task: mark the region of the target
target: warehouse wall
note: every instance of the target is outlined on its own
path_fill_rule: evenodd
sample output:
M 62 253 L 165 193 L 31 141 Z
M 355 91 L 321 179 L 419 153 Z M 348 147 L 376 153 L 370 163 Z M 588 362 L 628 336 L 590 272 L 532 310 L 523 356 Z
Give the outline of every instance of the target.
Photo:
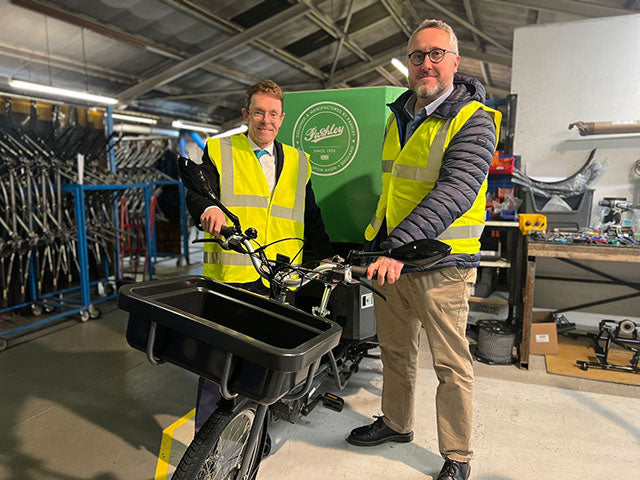
M 596 160 L 608 161 L 608 168 L 595 184 L 595 202 L 606 196 L 621 196 L 640 204 L 640 179 L 632 175 L 633 163 L 640 158 L 640 134 L 621 135 L 614 138 L 579 137 L 576 130 L 568 130 L 568 124 L 577 121 L 619 121 L 640 119 L 640 14 L 545 25 L 534 25 L 515 29 L 514 36 L 512 83 L 511 91 L 518 95 L 514 152 L 522 156 L 525 172 L 530 176 L 546 180 L 565 178 L 575 173 L 586 160 L 591 149 L 597 148 Z M 586 302 L 602 296 L 605 290 L 620 295 L 632 292 L 628 288 L 595 286 L 542 280 L 536 282 L 535 304 L 540 307 L 557 308 L 572 303 Z M 609 306 L 591 307 L 591 311 L 639 316 L 640 302 L 637 298 Z M 592 267 L 605 266 L 607 271 L 631 281 L 640 281 L 637 265 L 592 263 Z M 538 274 L 559 273 L 569 276 L 584 276 L 580 271 L 558 266 L 557 261 L 545 260 L 538 263 Z

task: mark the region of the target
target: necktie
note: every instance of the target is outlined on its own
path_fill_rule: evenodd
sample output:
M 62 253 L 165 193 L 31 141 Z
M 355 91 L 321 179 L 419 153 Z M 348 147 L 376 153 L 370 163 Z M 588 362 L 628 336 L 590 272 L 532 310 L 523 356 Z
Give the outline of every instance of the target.
M 264 155 L 268 155 L 269 153 L 267 150 L 259 149 L 254 150 L 254 151 L 258 160 Z

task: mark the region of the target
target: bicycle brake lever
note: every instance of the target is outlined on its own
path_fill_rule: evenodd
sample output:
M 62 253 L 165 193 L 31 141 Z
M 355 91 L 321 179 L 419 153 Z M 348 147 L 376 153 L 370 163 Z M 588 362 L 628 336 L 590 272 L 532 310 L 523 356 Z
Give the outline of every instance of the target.
M 192 244 L 199 243 L 217 243 L 225 250 L 229 250 L 231 249 L 228 244 L 228 241 L 224 240 L 220 238 L 202 238 L 200 239 L 196 239 L 192 241 Z

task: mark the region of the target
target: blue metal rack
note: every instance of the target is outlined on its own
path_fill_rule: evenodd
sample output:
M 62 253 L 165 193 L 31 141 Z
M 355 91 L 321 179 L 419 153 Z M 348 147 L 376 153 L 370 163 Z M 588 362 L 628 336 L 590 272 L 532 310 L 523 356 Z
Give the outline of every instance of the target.
M 108 266 L 105 262 L 105 278 L 95 281 L 90 280 L 85 204 L 85 192 L 99 190 L 114 191 L 139 188 L 143 189 L 145 209 L 145 242 L 149 260 L 146 263 L 148 278 L 153 279 L 153 264 L 159 263 L 155 232 L 150 229 L 150 209 L 153 187 L 157 185 L 177 185 L 179 189 L 182 239 L 182 254 L 161 254 L 164 256 L 178 258 L 178 262 L 184 257 L 188 265 L 189 261 L 188 236 L 187 228 L 184 187 L 179 180 L 159 180 L 146 183 L 102 185 L 63 184 L 61 190 L 74 196 L 75 219 L 77 227 L 77 250 L 79 269 L 79 285 L 38 296 L 36 285 L 35 261 L 32 255 L 29 264 L 29 278 L 28 283 L 30 301 L 0 310 L 0 314 L 28 307 L 59 308 L 61 311 L 36 321 L 0 333 L 0 351 L 7 348 L 9 341 L 32 331 L 37 327 L 57 321 L 78 313 L 83 321 L 91 317 L 91 309 L 97 304 L 117 297 L 117 292 L 96 298 L 91 299 L 91 288 L 100 282 L 109 280 L 110 274 Z M 106 133 L 110 147 L 113 143 L 112 134 L 114 129 L 112 115 L 114 107 L 107 107 L 106 124 Z M 118 239 L 115 243 L 115 258 L 113 264 L 114 279 L 121 279 L 119 259 L 120 255 L 120 242 Z M 116 173 L 114 150 L 109 147 L 108 154 L 109 171 Z M 119 229 L 119 215 L 114 201 L 114 221 Z
M 180 213 L 180 224 L 182 236 L 182 254 L 171 254 L 163 253 L 162 256 L 170 258 L 185 258 L 186 263 L 189 263 L 188 235 L 187 226 L 184 185 L 178 180 L 159 180 L 150 182 L 151 189 L 145 190 L 145 203 L 150 206 L 151 202 L 152 186 L 159 185 L 177 185 L 179 189 Z M 150 255 L 151 263 L 159 263 L 158 256 L 157 245 L 155 229 L 152 236 L 151 254 Z
M 96 298 L 91 298 L 91 288 L 100 282 L 109 279 L 110 274 L 106 265 L 106 278 L 94 281 L 90 280 L 88 245 L 86 227 L 85 193 L 89 191 L 115 191 L 139 188 L 143 189 L 145 203 L 145 242 L 149 258 L 146 266 L 149 279 L 153 279 L 153 264 L 158 262 L 158 255 L 155 237 L 155 231 L 151 231 L 150 218 L 150 208 L 153 189 L 153 185 L 178 185 L 180 197 L 181 228 L 183 239 L 183 253 L 171 256 L 188 259 L 188 243 L 184 196 L 184 187 L 180 181 L 167 181 L 130 184 L 98 185 L 62 184 L 62 192 L 72 194 L 74 198 L 74 212 L 77 229 L 77 249 L 79 268 L 79 285 L 37 297 L 36 280 L 33 256 L 29 265 L 30 274 L 28 287 L 31 301 L 0 310 L 1 313 L 35 305 L 59 308 L 64 310 L 47 317 L 0 333 L 0 351 L 6 349 L 9 341 L 29 332 L 38 327 L 57 321 L 75 314 L 80 314 L 81 320 L 87 320 L 90 316 L 91 307 L 97 304 L 117 297 L 117 292 Z M 119 241 L 115 241 L 118 258 L 113 262 L 115 278 L 119 278 Z M 80 292 L 79 299 L 76 292 Z

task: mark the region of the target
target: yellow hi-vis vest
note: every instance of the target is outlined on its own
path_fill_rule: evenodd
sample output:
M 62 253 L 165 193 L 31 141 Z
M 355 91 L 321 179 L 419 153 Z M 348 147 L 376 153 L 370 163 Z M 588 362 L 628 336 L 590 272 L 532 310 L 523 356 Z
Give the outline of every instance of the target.
M 364 233 L 368 242 L 374 239 L 386 218 L 387 235 L 405 218 L 406 218 L 433 188 L 438 178 L 444 155 L 450 141 L 476 111 L 481 108 L 491 115 L 496 127 L 496 138 L 498 138 L 501 113 L 485 106 L 477 101 L 472 101 L 460 110 L 454 118 L 446 119 L 430 116 L 421 124 L 401 149 L 398 127 L 393 113 L 388 120 L 382 154 L 382 191 L 373 220 Z M 457 219 L 441 234 L 436 238 L 452 247 L 451 254 L 477 254 L 480 249 L 479 239 L 484 227 L 487 181 L 485 179 L 472 206 Z M 424 149 L 428 145 L 428 156 Z
M 290 238 L 302 239 L 304 234 L 304 212 L 306 185 L 312 172 L 307 155 L 303 151 L 282 144 L 284 155 L 282 170 L 272 195 L 261 166 L 245 134 L 234 136 L 218 139 L 210 138 L 207 142 L 207 152 L 220 175 L 220 199 L 225 206 L 239 217 L 243 230 L 253 226 L 258 232 L 257 242 L 262 246 L 281 239 Z M 260 277 L 251 263 L 249 255 L 223 250 L 216 242 L 205 243 L 203 274 L 208 277 L 222 282 L 242 283 L 255 281 Z M 286 240 L 269 247 L 265 251 L 269 259 L 275 259 L 278 253 L 285 255 L 292 259 L 297 255 L 294 264 L 300 264 L 302 259 L 301 249 L 303 244 L 301 240 Z M 205 234 L 205 238 L 211 238 L 210 234 Z

